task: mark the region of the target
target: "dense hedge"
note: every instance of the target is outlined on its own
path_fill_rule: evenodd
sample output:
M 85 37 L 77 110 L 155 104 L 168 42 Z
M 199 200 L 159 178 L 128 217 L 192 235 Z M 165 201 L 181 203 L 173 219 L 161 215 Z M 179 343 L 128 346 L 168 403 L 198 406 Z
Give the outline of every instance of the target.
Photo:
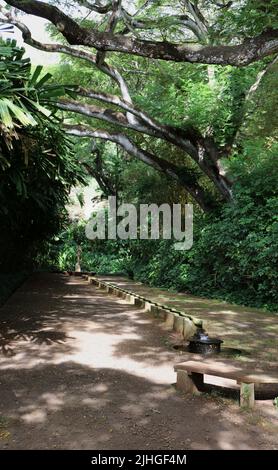
M 225 205 L 220 214 L 195 217 L 194 230 L 194 242 L 191 250 L 183 252 L 174 250 L 172 241 L 165 240 L 155 241 L 142 240 L 134 241 L 96 241 L 92 243 L 85 239 L 77 241 L 64 240 L 58 251 L 60 269 L 73 269 L 76 261 L 76 248 L 79 243 L 83 247 L 82 262 L 83 269 L 101 273 L 124 272 L 133 277 L 153 286 L 158 286 L 210 297 L 216 297 L 252 306 L 258 306 L 273 310 L 278 309 L 278 298 L 277 294 L 278 278 L 277 266 L 278 262 L 278 199 L 270 195 L 259 203 L 246 192 L 242 191 L 235 203 Z M 78 228 L 72 229 L 84 233 L 84 225 L 80 223 Z
M 221 205 L 217 212 L 204 215 L 196 209 L 194 213 L 194 246 L 188 251 L 176 251 L 171 240 L 159 240 L 153 241 L 145 240 L 109 241 L 97 240 L 90 242 L 85 236 L 85 222 L 71 225 L 60 237 L 47 255 L 56 267 L 73 270 L 75 266 L 77 247 L 82 246 L 82 269 L 102 273 L 123 272 L 148 284 L 210 297 L 215 297 L 248 305 L 262 307 L 272 310 L 278 309 L 278 210 L 277 185 L 278 173 L 277 144 L 266 145 L 259 140 L 246 144 L 244 159 L 235 157 L 230 164 L 231 171 L 235 180 L 234 189 L 234 202 Z
M 137 243 L 137 246 L 131 246 L 128 268 L 134 273 L 134 277 L 152 285 L 188 291 L 195 294 L 221 298 L 253 306 L 260 306 L 275 310 L 278 306 L 278 296 L 277 292 L 278 280 L 277 264 L 278 260 L 278 223 L 277 216 L 278 202 L 276 198 L 268 198 L 263 205 L 258 205 L 247 195 L 242 195 L 234 206 L 228 205 L 224 207 L 222 212 L 217 218 L 205 217 L 195 221 L 194 243 L 192 249 L 187 252 L 181 252 L 175 251 L 171 242 L 167 241 Z
M 223 205 L 219 213 L 195 217 L 194 230 L 194 241 L 192 249 L 187 252 L 176 252 L 170 242 L 140 242 L 130 250 L 129 268 L 134 272 L 134 277 L 151 284 L 181 290 L 187 290 L 193 293 L 208 296 L 215 296 L 247 305 L 265 307 L 272 310 L 278 308 L 278 208 L 277 187 L 278 171 L 277 144 L 266 150 L 263 145 L 260 152 L 258 141 L 253 154 L 251 147 L 247 148 L 249 161 L 245 158 L 242 164 L 235 158 L 233 173 L 236 179 L 234 190 L 235 199 L 233 203 Z M 248 172 L 241 167 L 248 164 Z

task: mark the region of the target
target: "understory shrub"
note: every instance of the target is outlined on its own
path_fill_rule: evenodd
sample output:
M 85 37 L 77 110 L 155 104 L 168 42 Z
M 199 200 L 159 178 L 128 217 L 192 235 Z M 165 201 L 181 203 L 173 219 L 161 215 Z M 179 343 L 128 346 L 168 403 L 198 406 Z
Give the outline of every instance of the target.
M 103 273 L 124 272 L 130 276 L 147 284 L 209 297 L 215 297 L 251 306 L 257 306 L 272 310 L 278 309 L 277 289 L 278 283 L 278 218 L 277 177 L 278 173 L 277 146 L 271 146 L 271 152 L 262 146 L 260 151 L 258 142 L 252 154 L 253 142 L 247 149 L 248 153 L 245 159 L 240 160 L 235 157 L 231 164 L 235 180 L 234 189 L 234 201 L 223 205 L 217 212 L 206 214 L 195 211 L 194 220 L 194 245 L 189 251 L 175 251 L 172 240 L 96 240 L 92 242 L 85 238 L 85 222 L 73 225 L 61 235 L 59 243 L 56 247 L 56 265 L 61 269 L 73 270 L 76 262 L 77 246 L 82 248 L 81 263 L 83 269 Z

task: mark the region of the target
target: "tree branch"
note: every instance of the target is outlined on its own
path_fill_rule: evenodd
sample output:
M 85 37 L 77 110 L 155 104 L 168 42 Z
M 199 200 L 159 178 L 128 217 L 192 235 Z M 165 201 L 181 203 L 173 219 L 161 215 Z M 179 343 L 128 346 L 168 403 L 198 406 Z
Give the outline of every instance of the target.
M 132 123 L 128 121 L 126 116 L 124 113 L 107 108 L 102 108 L 97 106 L 79 102 L 74 100 L 66 99 L 61 99 L 55 103 L 58 108 L 63 110 L 80 114 L 87 116 L 91 118 L 96 118 L 102 120 L 111 124 L 116 125 L 123 127 L 127 129 L 131 129 L 141 133 L 155 137 L 160 137 L 151 128 L 147 127 L 140 123 Z
M 105 14 L 109 12 L 113 9 L 113 0 L 109 1 L 104 5 L 97 1 L 93 3 L 86 0 L 77 0 L 80 5 L 92 11 L 94 11 L 100 14 Z
M 104 54 L 101 60 L 96 54 L 69 46 L 60 44 L 48 44 L 39 42 L 32 37 L 31 32 L 28 27 L 10 14 L 10 12 L 5 12 L 0 6 L 0 11 L 4 16 L 4 18 L 0 18 L 0 23 L 9 24 L 16 26 L 21 31 L 24 42 L 32 47 L 46 52 L 61 53 L 74 57 L 88 61 L 115 81 L 119 87 L 123 98 L 126 102 L 133 103 L 129 93 L 127 85 L 121 74 L 114 68 L 105 62 L 104 61 Z M 129 115 L 126 116 L 129 120 Z
M 122 17 L 124 22 L 129 30 L 132 31 L 136 29 L 147 31 L 161 27 L 160 26 L 160 18 L 148 20 L 144 19 L 137 19 L 130 15 L 122 8 Z M 168 26 L 175 25 L 179 25 L 184 27 L 188 29 L 193 32 L 196 37 L 200 40 L 204 39 L 203 38 L 203 34 L 200 30 L 196 22 L 191 19 L 188 15 L 169 15 L 167 18 Z M 128 31 L 124 30 L 121 34 L 125 34 Z
M 80 87 L 76 90 L 76 93 L 84 97 L 95 99 L 119 106 L 130 114 L 132 114 L 138 118 L 136 122 L 140 127 L 145 126 L 151 128 L 144 133 L 168 140 L 175 145 L 179 146 L 195 159 L 197 159 L 197 153 L 195 147 L 193 147 L 189 140 L 186 140 L 185 136 L 178 135 L 176 128 L 161 124 L 139 109 L 132 104 L 118 97 L 118 96 L 96 91 L 94 90 Z
M 53 23 L 64 36 L 71 45 L 82 45 L 96 48 L 101 51 L 113 51 L 136 55 L 144 57 L 182 62 L 242 66 L 261 59 L 278 51 L 278 30 L 267 30 L 255 37 L 246 39 L 241 44 L 235 45 L 217 45 L 217 46 L 190 44 L 176 44 L 163 41 L 148 41 L 136 38 L 127 37 L 109 32 L 101 32 L 94 29 L 89 29 L 83 27 L 56 7 L 47 3 L 35 0 L 6 0 L 6 3 L 27 13 L 44 18 Z
M 135 157 L 151 167 L 176 180 L 196 201 L 204 211 L 209 211 L 213 207 L 209 197 L 200 186 L 197 180 L 196 175 L 188 174 L 188 169 L 184 168 L 180 168 L 172 163 L 155 156 L 155 155 L 138 147 L 133 141 L 123 134 L 114 132 L 109 132 L 103 129 L 93 129 L 89 127 L 80 125 L 64 125 L 65 132 L 68 134 L 80 137 L 100 138 L 101 139 L 113 142 L 119 145 L 129 154 Z
M 91 90 L 79 89 L 79 94 L 90 98 L 97 99 L 112 104 L 116 104 L 126 111 L 126 115 L 117 111 L 110 109 L 105 109 L 72 100 L 61 100 L 57 103 L 59 108 L 67 111 L 79 113 L 94 118 L 100 119 L 110 123 L 134 130 L 154 137 L 163 139 L 180 148 L 190 155 L 200 168 L 208 177 L 209 177 L 225 200 L 231 199 L 231 193 L 229 185 L 225 177 L 221 173 L 215 154 L 216 149 L 193 128 L 181 129 L 171 126 L 160 124 L 145 113 L 133 106 L 127 87 L 119 72 L 104 62 L 98 63 L 96 56 L 88 52 L 71 47 L 57 44 L 43 44 L 33 39 L 29 30 L 24 24 L 13 18 L 5 13 L 6 18 L 1 22 L 14 24 L 22 31 L 25 42 L 39 49 L 45 50 L 49 52 L 60 52 L 83 59 L 87 60 L 114 79 L 120 86 L 123 97 L 127 96 L 127 99 L 121 99 L 117 96 L 98 92 Z
M 187 10 L 191 15 L 192 16 L 197 27 L 199 31 L 199 36 L 202 38 L 206 38 L 208 34 L 208 26 L 206 21 L 200 10 L 197 5 L 197 2 L 193 2 L 189 0 L 183 0 Z
M 108 196 L 111 195 L 117 195 L 117 187 L 116 183 L 111 180 L 113 179 L 105 173 L 105 169 L 103 165 L 102 154 L 100 149 L 96 144 L 94 140 L 92 143 L 92 149 L 91 153 L 94 157 L 94 161 L 91 163 L 86 162 L 82 162 L 82 164 L 86 169 L 89 175 L 90 175 L 96 180 L 104 195 Z

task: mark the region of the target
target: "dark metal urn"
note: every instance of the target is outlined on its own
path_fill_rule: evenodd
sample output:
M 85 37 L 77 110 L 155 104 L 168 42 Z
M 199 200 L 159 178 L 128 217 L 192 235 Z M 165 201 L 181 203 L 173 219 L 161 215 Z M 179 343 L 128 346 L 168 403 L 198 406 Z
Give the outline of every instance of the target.
M 216 354 L 220 353 L 221 349 L 222 340 L 217 338 L 210 338 L 206 332 L 203 329 L 199 328 L 195 334 L 189 340 L 189 352 L 207 355 L 212 354 Z

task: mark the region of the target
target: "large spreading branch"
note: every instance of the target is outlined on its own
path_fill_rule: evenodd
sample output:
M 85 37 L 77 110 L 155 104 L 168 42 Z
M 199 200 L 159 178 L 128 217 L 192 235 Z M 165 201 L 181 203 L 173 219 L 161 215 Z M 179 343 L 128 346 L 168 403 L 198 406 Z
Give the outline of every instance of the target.
M 222 174 L 215 154 L 215 148 L 212 153 L 212 150 L 207 139 L 203 139 L 199 133 L 192 129 L 185 130 L 163 125 L 159 123 L 142 111 L 135 108 L 133 104 L 126 84 L 120 73 L 114 68 L 103 61 L 98 61 L 96 55 L 89 52 L 66 45 L 56 44 L 44 44 L 32 38 L 31 33 L 27 26 L 16 18 L 9 14 L 6 14 L 6 18 L 0 21 L 12 24 L 19 28 L 23 35 L 24 41 L 35 48 L 49 52 L 59 52 L 82 59 L 87 60 L 118 83 L 123 99 L 115 95 L 110 95 L 81 88 L 77 91 L 83 96 L 104 101 L 111 104 L 116 104 L 126 111 L 126 115 L 109 109 L 105 109 L 90 105 L 69 100 L 60 101 L 58 105 L 61 109 L 82 114 L 93 118 L 97 118 L 113 124 L 147 134 L 154 137 L 161 138 L 179 147 L 191 156 L 204 173 L 208 176 L 224 199 L 229 200 L 231 197 L 231 191 L 230 186 L 226 179 Z M 137 119 L 132 119 L 132 116 Z
M 154 136 L 154 134 L 151 130 L 144 126 L 139 124 L 133 124 L 129 122 L 125 114 L 118 111 L 115 111 L 109 108 L 102 108 L 97 106 L 84 103 L 75 100 L 65 99 L 60 99 L 56 104 L 58 108 L 63 110 L 80 114 L 87 116 L 91 118 L 96 118 L 102 120 L 111 124 L 118 125 L 127 129 L 131 129 L 139 132 Z
M 181 62 L 242 66 L 261 59 L 274 53 L 278 52 L 278 30 L 268 30 L 263 32 L 255 37 L 247 38 L 239 44 L 233 45 L 223 45 L 179 44 L 172 43 L 165 41 L 150 41 L 118 34 L 108 31 L 102 32 L 95 29 L 83 27 L 55 6 L 36 0 L 6 0 L 6 3 L 21 10 L 26 13 L 43 18 L 51 22 L 63 35 L 71 45 L 83 45 L 88 47 L 92 47 L 100 51 L 112 51 L 136 55 L 144 57 Z
M 95 55 L 87 51 L 66 45 L 58 44 L 44 44 L 33 39 L 27 26 L 9 13 L 5 13 L 2 22 L 13 24 L 21 30 L 25 42 L 34 47 L 49 52 L 58 52 L 86 60 L 111 77 L 119 86 L 122 97 L 80 87 L 76 89 L 77 94 L 83 97 L 100 101 L 120 107 L 125 113 L 109 108 L 104 108 L 91 104 L 68 99 L 59 100 L 57 104 L 60 109 L 71 112 L 82 114 L 93 119 L 99 119 L 108 123 L 164 140 L 176 146 L 188 154 L 209 178 L 217 189 L 223 199 L 227 200 L 231 199 L 231 189 L 229 183 L 221 172 L 217 156 L 217 150 L 211 141 L 192 128 L 183 129 L 162 124 L 158 122 L 140 109 L 136 108 L 132 102 L 126 83 L 117 70 L 105 62 L 105 53 Z M 194 197 L 198 196 L 198 203 L 204 208 L 204 203 L 200 204 L 201 192 L 197 193 L 191 190 L 190 194 Z M 113 9 L 113 15 L 119 10 Z M 114 138 L 114 134 L 105 134 Z M 184 181 L 179 177 L 179 183 Z M 164 164 L 168 165 L 167 159 Z
M 82 125 L 70 125 L 64 124 L 65 133 L 80 137 L 98 138 L 115 143 L 122 147 L 127 153 L 169 177 L 177 181 L 198 203 L 203 210 L 207 211 L 212 208 L 213 204 L 208 195 L 199 184 L 196 176 L 186 168 L 182 168 L 170 162 L 160 158 L 136 145 L 131 139 L 124 134 L 117 132 L 110 132 L 104 129 L 94 129 L 90 127 Z
M 185 130 L 168 126 L 158 124 L 142 112 L 140 112 L 130 105 L 128 108 L 130 114 L 134 114 L 142 118 L 142 122 L 133 123 L 127 120 L 126 116 L 122 113 L 108 109 L 82 103 L 72 100 L 67 100 L 58 101 L 58 107 L 65 110 L 79 113 L 92 118 L 97 118 L 113 124 L 165 140 L 175 145 L 183 150 L 190 155 L 203 172 L 208 176 L 224 199 L 231 200 L 231 188 L 229 183 L 225 177 L 221 172 L 217 157 L 217 151 L 211 140 L 205 138 L 194 129 L 189 129 Z M 80 88 L 81 94 L 95 98 L 101 99 L 104 101 L 121 105 L 119 98 L 112 95 L 90 92 Z M 125 107 L 128 104 L 122 103 Z

